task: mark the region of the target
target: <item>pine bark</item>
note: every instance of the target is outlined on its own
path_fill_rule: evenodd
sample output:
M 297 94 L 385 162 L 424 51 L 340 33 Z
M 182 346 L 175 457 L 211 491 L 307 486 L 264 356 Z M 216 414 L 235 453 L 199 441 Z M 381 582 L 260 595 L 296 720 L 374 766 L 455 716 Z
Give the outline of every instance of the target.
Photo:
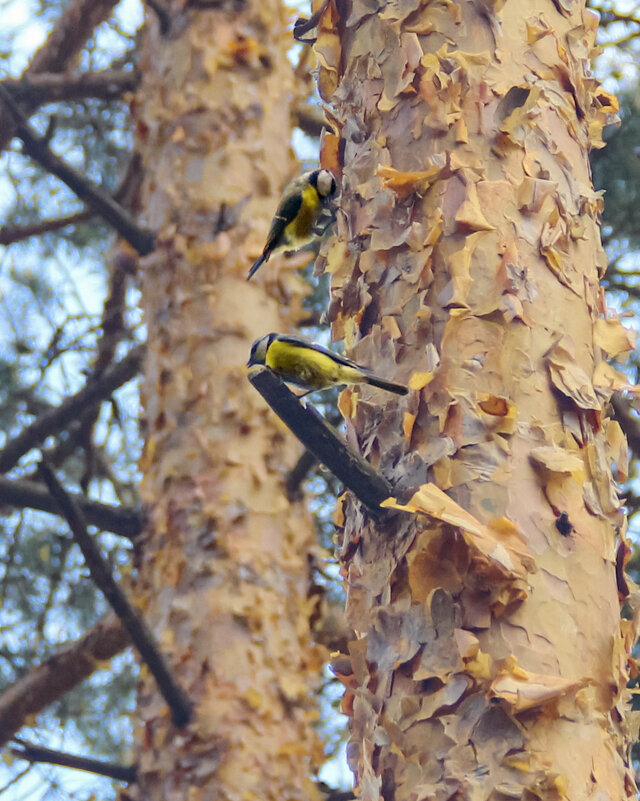
M 167 4 L 170 28 L 163 36 L 154 18 L 148 26 L 136 110 L 138 140 L 146 170 L 144 222 L 157 234 L 157 251 L 141 261 L 143 303 L 149 340 L 143 392 L 147 433 L 142 463 L 144 499 L 149 507 L 150 522 L 141 550 L 138 602 L 196 708 L 196 720 L 181 732 L 171 727 L 168 711 L 150 680 L 144 679 L 139 697 L 140 757 L 136 797 L 159 799 L 299 799 L 313 797 L 312 777 L 323 752 L 311 725 L 317 715 L 311 694 L 319 679 L 325 651 L 309 642 L 308 552 L 315 535 L 305 506 L 286 501 L 286 470 L 294 465 L 301 451 L 248 383 L 245 366 L 252 341 L 270 331 L 290 329 L 301 313 L 304 285 L 290 263 L 272 260 L 251 284 L 245 281 L 250 264 L 261 250 L 281 189 L 297 170 L 289 145 L 290 107 L 297 91 L 287 53 L 291 43 L 286 16 L 279 0 L 253 0 L 229 10 L 184 11 L 181 3 Z
M 605 304 L 598 282 L 605 263 L 598 230 L 600 199 L 592 187 L 587 156 L 615 104 L 588 73 L 597 22 L 581 2 L 391 2 L 380 9 L 365 0 L 328 0 L 318 26 L 319 87 L 335 121 L 337 137 L 331 152 L 340 155 L 342 198 L 337 234 L 324 250 L 324 266 L 332 275 L 331 317 L 335 339 L 344 338 L 350 356 L 390 379 L 411 384 L 407 399 L 389 399 L 369 387 L 345 391 L 341 399 L 353 442 L 396 486 L 398 518 L 381 530 L 352 499 L 345 502 L 341 557 L 347 579 L 349 621 L 359 635 L 334 668 L 347 687 L 343 708 L 351 717 L 350 761 L 364 799 L 532 798 L 617 799 L 635 796 L 626 685 L 636 626 L 620 617 L 615 558 L 625 526 L 611 466 L 623 477 L 626 447 L 618 424 L 608 419 L 606 400 L 625 381 L 605 360 L 631 349 L 633 340 Z

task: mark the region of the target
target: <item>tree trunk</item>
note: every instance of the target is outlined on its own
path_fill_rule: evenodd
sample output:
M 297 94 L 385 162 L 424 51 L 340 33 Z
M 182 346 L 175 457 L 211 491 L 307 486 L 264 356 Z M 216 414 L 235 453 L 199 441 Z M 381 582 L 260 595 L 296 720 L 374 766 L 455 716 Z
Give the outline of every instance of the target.
M 143 389 L 147 435 L 142 461 L 143 495 L 150 508 L 150 522 L 141 552 L 138 599 L 180 682 L 195 704 L 195 720 L 182 732 L 171 727 L 169 712 L 151 680 L 145 676 L 139 697 L 140 743 L 139 799 L 307 799 L 315 792 L 310 780 L 323 753 L 311 725 L 317 713 L 310 695 L 319 680 L 324 651 L 310 644 L 307 593 L 309 548 L 315 538 L 310 517 L 303 505 L 290 505 L 283 492 L 287 471 L 301 452 L 247 381 L 245 365 L 252 340 L 272 330 L 288 330 L 300 315 L 304 283 L 289 269 L 276 272 L 276 259 L 263 269 L 264 278 L 246 283 L 248 267 L 261 250 L 282 185 L 297 171 L 289 146 L 291 105 L 296 89 L 286 52 L 291 42 L 280 0 L 252 0 L 227 13 L 217 10 L 181 11 L 182 3 L 173 3 L 165 36 L 154 18 L 147 28 L 142 85 L 136 103 L 137 133 L 147 172 L 144 221 L 158 234 L 158 249 L 141 263 L 142 289 L 149 348 Z
M 603 360 L 631 348 L 631 337 L 605 307 L 598 280 L 605 263 L 597 226 L 600 200 L 592 188 L 587 156 L 615 104 L 588 74 L 596 22 L 581 2 L 392 2 L 375 12 L 366 0 L 329 1 L 318 26 L 319 86 L 335 117 L 344 171 L 338 233 L 323 251 L 331 275 L 333 337 L 344 338 L 351 356 L 392 380 L 411 382 L 407 399 L 390 398 L 363 386 L 357 405 L 350 390 L 340 400 L 361 450 L 397 486 L 397 505 L 406 505 L 389 526 L 377 529 L 353 500 L 345 502 L 342 556 L 348 583 L 348 618 L 360 637 L 334 667 L 348 688 L 343 707 L 352 718 L 350 757 L 364 799 L 530 798 L 617 799 L 635 795 L 625 688 L 635 624 L 621 620 L 616 581 L 616 531 L 624 523 L 610 464 L 624 464 L 625 445 L 618 424 L 606 418 L 603 406 L 620 377 Z

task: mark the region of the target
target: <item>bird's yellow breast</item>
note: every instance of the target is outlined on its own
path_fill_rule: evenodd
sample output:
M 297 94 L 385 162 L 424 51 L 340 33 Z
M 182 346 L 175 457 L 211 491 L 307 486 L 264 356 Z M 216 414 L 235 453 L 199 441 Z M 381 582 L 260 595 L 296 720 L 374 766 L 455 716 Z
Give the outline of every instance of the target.
M 313 238 L 313 230 L 318 218 L 321 207 L 321 201 L 316 188 L 307 183 L 302 192 L 302 200 L 299 211 L 296 216 L 284 229 L 284 237 L 286 242 L 290 244 L 301 244 Z
M 266 366 L 283 377 L 285 381 L 304 388 L 315 389 L 356 381 L 358 377 L 357 371 L 335 361 L 329 356 L 310 347 L 302 347 L 289 342 L 276 340 L 270 346 L 267 352 L 265 362 Z

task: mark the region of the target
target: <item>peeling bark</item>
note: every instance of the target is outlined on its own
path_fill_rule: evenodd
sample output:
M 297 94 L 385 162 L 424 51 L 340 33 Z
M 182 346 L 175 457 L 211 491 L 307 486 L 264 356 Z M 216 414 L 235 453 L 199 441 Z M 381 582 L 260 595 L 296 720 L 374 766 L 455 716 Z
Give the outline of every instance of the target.
M 183 12 L 168 5 L 169 33 L 163 37 L 154 18 L 150 22 L 141 66 L 142 82 L 136 106 L 138 141 L 147 173 L 143 196 L 145 222 L 157 233 L 157 252 L 141 260 L 140 269 L 149 348 L 143 392 L 147 427 L 142 495 L 149 508 L 149 524 L 142 546 L 138 603 L 195 706 L 196 720 L 180 735 L 172 728 L 164 704 L 146 677 L 139 696 L 140 741 L 137 797 L 159 799 L 302 799 L 318 797 L 311 777 L 323 754 L 311 725 L 317 714 L 310 695 L 320 678 L 325 649 L 309 644 L 308 552 L 315 535 L 305 508 L 286 499 L 286 475 L 302 451 L 248 383 L 245 366 L 252 341 L 266 332 L 289 329 L 302 314 L 303 283 L 292 268 L 305 262 L 303 254 L 286 262 L 274 257 L 253 283 L 245 282 L 248 266 L 260 252 L 282 187 L 297 169 L 288 146 L 290 107 L 297 93 L 286 51 L 290 43 L 285 13 L 277 0 L 254 0 L 230 12 L 208 10 Z
M 591 184 L 587 151 L 601 145 L 601 129 L 616 105 L 588 73 L 597 22 L 581 2 L 390 2 L 378 10 L 365 0 L 328 0 L 318 24 L 319 87 L 335 122 L 337 138 L 325 152 L 325 166 L 342 170 L 342 208 L 337 235 L 325 245 L 322 264 L 332 275 L 330 316 L 335 339 L 344 338 L 350 357 L 413 389 L 408 398 L 386 402 L 365 387 L 341 396 L 352 442 L 398 489 L 394 505 L 414 512 L 414 519 L 377 529 L 352 499 L 345 502 L 342 559 L 347 580 L 349 621 L 359 637 L 334 667 L 347 688 L 343 708 L 352 717 L 350 759 L 363 799 L 531 798 L 618 799 L 635 796 L 626 685 L 637 624 L 621 620 L 616 583 L 617 532 L 625 525 L 610 466 L 626 449 L 619 425 L 606 418 L 605 403 L 624 380 L 605 360 L 630 350 L 633 340 L 605 304 L 598 282 L 605 265 L 597 224 L 601 201 Z

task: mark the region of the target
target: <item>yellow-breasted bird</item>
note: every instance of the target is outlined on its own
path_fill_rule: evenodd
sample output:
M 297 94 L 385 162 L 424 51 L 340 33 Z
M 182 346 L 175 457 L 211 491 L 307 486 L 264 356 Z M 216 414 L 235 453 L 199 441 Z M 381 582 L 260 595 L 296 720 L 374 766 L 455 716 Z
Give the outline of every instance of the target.
M 285 381 L 309 392 L 339 385 L 365 383 L 401 395 L 408 394 L 408 388 L 375 375 L 370 370 L 301 337 L 286 334 L 270 333 L 255 341 L 251 349 L 248 366 L 265 365 Z
M 318 169 L 299 176 L 291 181 L 285 188 L 271 224 L 266 244 L 261 255 L 253 264 L 246 280 L 251 278 L 263 263 L 267 261 L 273 252 L 284 250 L 296 250 L 311 242 L 320 233 L 317 228 L 321 216 L 336 191 L 336 181 L 331 172 L 325 169 Z

